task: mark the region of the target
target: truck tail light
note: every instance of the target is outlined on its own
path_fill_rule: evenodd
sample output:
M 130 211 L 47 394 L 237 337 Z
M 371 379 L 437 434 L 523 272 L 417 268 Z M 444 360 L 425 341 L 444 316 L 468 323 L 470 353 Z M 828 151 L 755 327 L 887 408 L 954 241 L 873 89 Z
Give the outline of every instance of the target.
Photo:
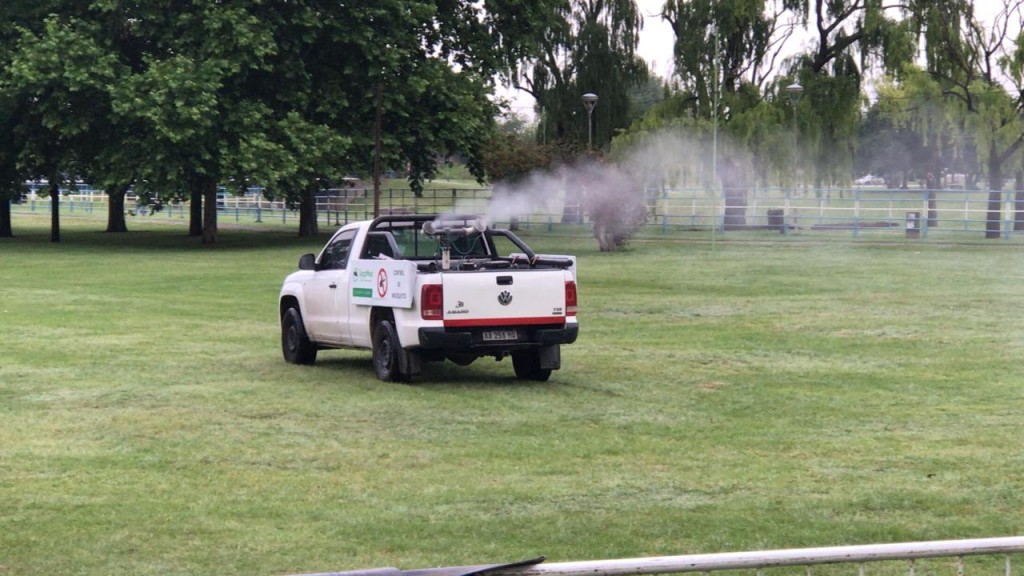
M 567 316 L 575 316 L 577 313 L 577 306 L 578 308 L 576 283 L 573 281 L 565 281 L 565 307 Z
M 427 320 L 443 320 L 443 286 L 439 284 L 426 284 L 421 287 L 421 299 L 420 306 L 422 319 Z

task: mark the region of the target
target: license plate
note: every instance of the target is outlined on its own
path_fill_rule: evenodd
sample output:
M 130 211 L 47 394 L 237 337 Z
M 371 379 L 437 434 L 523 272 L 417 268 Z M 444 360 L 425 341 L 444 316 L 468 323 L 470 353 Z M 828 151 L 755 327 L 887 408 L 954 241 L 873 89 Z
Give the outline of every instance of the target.
M 518 337 L 518 332 L 515 330 L 494 330 L 490 331 L 484 331 L 481 338 L 485 341 L 499 341 L 516 340 Z

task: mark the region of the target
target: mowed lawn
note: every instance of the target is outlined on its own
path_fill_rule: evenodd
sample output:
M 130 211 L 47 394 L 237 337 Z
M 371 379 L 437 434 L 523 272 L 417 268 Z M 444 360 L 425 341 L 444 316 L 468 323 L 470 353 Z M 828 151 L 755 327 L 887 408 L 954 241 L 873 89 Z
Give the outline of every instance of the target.
M 546 384 L 516 381 L 509 361 L 480 360 L 468 367 L 432 363 L 411 386 L 376 381 L 366 352 L 324 352 L 314 367 L 286 366 L 279 352 L 276 298 L 281 279 L 325 239 L 297 239 L 293 231 L 222 230 L 219 245 L 205 248 L 176 228 L 136 225 L 128 235 L 102 234 L 102 224 L 69 222 L 60 245 L 49 244 L 45 221 L 15 221 L 16 238 L 0 242 L 0 574 L 164 574 L 270 575 L 392 566 L 409 568 L 511 561 L 543 554 L 553 561 L 1016 535 L 1024 534 L 1024 252 L 1001 241 L 963 246 L 916 241 L 880 244 L 750 235 L 746 242 L 656 236 L 613 254 L 598 253 L 593 239 L 529 232 L 524 235 L 537 251 L 579 254 L 580 341 L 563 349 L 563 367 Z

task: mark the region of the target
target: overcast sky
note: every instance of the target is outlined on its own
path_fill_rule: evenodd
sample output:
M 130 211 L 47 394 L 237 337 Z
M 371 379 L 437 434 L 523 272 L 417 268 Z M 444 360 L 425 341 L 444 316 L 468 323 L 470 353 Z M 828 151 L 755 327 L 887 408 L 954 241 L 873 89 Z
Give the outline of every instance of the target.
M 644 23 L 640 38 L 638 50 L 639 54 L 658 76 L 666 77 L 671 70 L 672 62 L 672 48 L 674 41 L 674 35 L 670 25 L 658 16 L 665 0 L 637 0 L 637 5 L 644 18 Z

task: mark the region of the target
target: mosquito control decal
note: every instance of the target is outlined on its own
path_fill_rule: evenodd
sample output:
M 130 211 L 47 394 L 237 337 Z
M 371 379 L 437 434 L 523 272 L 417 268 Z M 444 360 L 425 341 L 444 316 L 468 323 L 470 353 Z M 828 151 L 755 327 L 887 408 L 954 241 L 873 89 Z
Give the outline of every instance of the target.
M 407 261 L 356 260 L 353 265 L 352 298 L 354 303 L 362 305 L 387 306 L 402 308 L 410 308 L 413 304 L 412 292 L 415 285 L 415 263 Z

